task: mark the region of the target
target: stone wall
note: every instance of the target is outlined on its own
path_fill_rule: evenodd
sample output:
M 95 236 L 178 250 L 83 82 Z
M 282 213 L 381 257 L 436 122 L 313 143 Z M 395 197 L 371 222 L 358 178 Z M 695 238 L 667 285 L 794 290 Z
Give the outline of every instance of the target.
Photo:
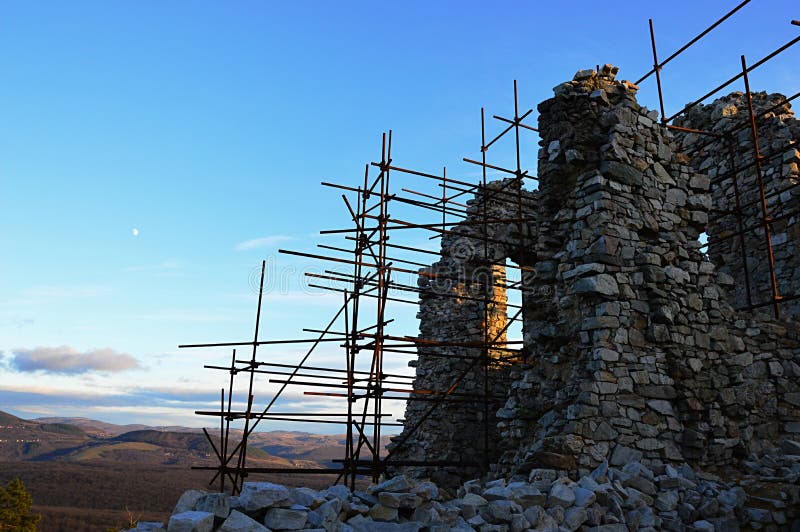
M 676 137 L 682 151 L 688 154 L 694 171 L 708 176 L 713 184 L 711 188 L 714 209 L 707 228 L 710 257 L 719 271 L 730 275 L 736 280 L 732 292 L 735 306 L 740 308 L 750 304 L 763 305 L 753 310 L 757 315 L 772 316 L 772 305 L 765 305 L 771 298 L 771 278 L 764 230 L 761 197 L 756 171 L 749 111 L 745 94 L 736 92 L 708 104 L 694 107 L 676 123 L 681 126 L 713 132 L 717 137 L 692 133 L 678 133 Z M 762 161 L 762 178 L 768 214 L 773 220 L 769 228 L 774 254 L 778 293 L 786 296 L 800 292 L 800 250 L 796 249 L 800 228 L 800 190 L 795 186 L 800 178 L 798 142 L 800 138 L 800 124 L 783 95 L 760 93 L 752 94 Z M 788 317 L 800 314 L 800 301 L 786 301 L 780 308 Z M 748 301 L 748 276 L 751 296 Z M 737 214 L 737 194 L 740 207 Z
M 540 104 L 539 191 L 526 196 L 526 216 L 538 221 L 521 235 L 505 224 L 493 224 L 492 237 L 509 244 L 490 247 L 489 258 L 518 257 L 530 270 L 523 291 L 524 323 L 523 359 L 499 371 L 491 393 L 507 395 L 505 403 L 495 413 L 496 431 L 491 436 L 495 475 L 513 476 L 540 467 L 587 471 L 606 460 L 617 466 L 638 459 L 652 465 L 688 460 L 700 464 L 727 464 L 800 433 L 800 328 L 795 321 L 781 321 L 734 311 L 739 275 L 723 250 L 709 255 L 721 261 L 723 272 L 701 250 L 700 233 L 719 234 L 707 221 L 714 203 L 731 197 L 710 192 L 709 172 L 701 173 L 678 148 L 671 133 L 657 122 L 657 114 L 638 105 L 635 85 L 615 79 L 616 69 L 607 65 L 599 72 L 587 69 L 554 89 L 555 96 Z M 448 341 L 482 338 L 481 306 L 439 297 L 437 276 L 455 270 L 469 273 L 487 260 L 479 245 L 467 259 L 453 259 L 458 239 L 445 238 L 442 260 L 423 272 L 420 314 L 422 338 Z M 479 413 L 456 404 L 437 411 L 406 443 L 413 459 L 455 459 L 480 450 L 474 435 Z M 445 389 L 465 360 L 429 356 L 420 349 L 415 387 Z M 467 394 L 481 389 L 482 376 L 475 373 L 463 381 Z M 420 417 L 420 407 L 411 401 L 406 412 L 407 431 Z M 469 216 L 479 217 L 483 208 L 478 197 Z M 792 278 L 796 269 L 780 268 L 781 276 Z M 741 182 L 750 196 L 755 181 Z M 765 129 L 763 136 L 766 146 L 775 141 Z M 787 155 L 781 157 L 790 171 L 794 160 Z M 786 133 L 775 126 L 775 135 Z
M 542 153 L 540 157 L 540 236 L 537 242 L 536 295 L 529 303 L 532 338 L 529 379 L 537 383 L 538 394 L 515 393 L 508 399 L 504 437 L 517 441 L 502 467 L 514 471 L 543 464 L 568 469 L 592 467 L 611 456 L 642 455 L 654 461 L 680 459 L 681 422 L 670 400 L 676 396 L 672 365 L 692 330 L 681 330 L 697 321 L 689 302 L 701 305 L 700 276 L 709 277 L 711 267 L 697 250 L 697 238 L 706 220 L 701 202 L 688 201 L 690 174 L 676 159 L 669 137 L 655 122 L 657 116 L 636 104 L 634 85 L 616 81 L 612 68 L 601 72 L 583 71 L 572 81 L 556 88 L 556 97 L 539 105 Z
M 473 466 L 420 468 L 414 470 L 417 476 L 428 476 L 447 484 L 447 476 L 454 475 L 455 480 L 480 471 L 487 455 L 492 463 L 499 457 L 500 442 L 495 413 L 502 404 L 511 383 L 508 379 L 509 351 L 505 344 L 508 315 L 506 288 L 506 258 L 522 263 L 527 260 L 521 250 L 529 248 L 529 235 L 536 233 L 535 222 L 511 223 L 490 221 L 520 219 L 518 211 L 531 212 L 537 194 L 520 190 L 518 181 L 511 179 L 491 183 L 470 200 L 466 218 L 442 236 L 442 255 L 439 261 L 420 271 L 420 340 L 436 342 L 435 346 L 419 348 L 414 389 L 420 392 L 413 395 L 407 405 L 405 417 L 407 428 L 421 421 L 438 397 L 430 391 L 442 393 L 458 382 L 451 394 L 415 432 L 412 439 L 397 448 L 397 458 L 409 460 L 439 460 L 460 461 Z M 480 398 L 486 395 L 495 398 L 487 411 Z M 486 342 L 493 344 L 486 353 L 490 359 L 485 365 L 481 360 Z M 490 418 L 488 435 L 484 432 L 486 415 Z

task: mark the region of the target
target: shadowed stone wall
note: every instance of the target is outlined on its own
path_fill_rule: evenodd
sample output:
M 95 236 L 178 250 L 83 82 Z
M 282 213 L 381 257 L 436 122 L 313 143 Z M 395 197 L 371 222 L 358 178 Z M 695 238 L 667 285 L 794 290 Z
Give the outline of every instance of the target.
M 527 276 L 523 292 L 524 322 L 523 360 L 499 370 L 491 391 L 507 398 L 494 415 L 496 430 L 490 436 L 495 474 L 511 476 L 539 467 L 586 471 L 607 459 L 617 466 L 636 459 L 657 465 L 666 462 L 726 463 L 800 433 L 800 360 L 797 322 L 772 320 L 734 311 L 728 295 L 736 276 L 720 272 L 700 250 L 699 235 L 707 229 L 712 200 L 709 176 L 699 173 L 678 150 L 671 133 L 657 123 L 657 114 L 638 105 L 635 85 L 615 79 L 616 69 L 606 65 L 601 72 L 580 71 L 573 80 L 554 88 L 555 96 L 540 104 L 539 191 L 526 197 L 526 216 L 537 220 L 521 238 L 502 223 L 492 227 L 504 245 L 493 247 L 489 257 L 518 257 L 536 273 Z M 413 459 L 452 459 L 481 451 L 476 435 L 477 412 L 454 406 L 434 412 L 407 441 Z M 468 304 L 441 298 L 424 279 L 420 311 L 422 338 L 447 340 L 481 338 L 484 326 Z M 415 387 L 442 389 L 464 361 L 430 357 L 421 349 Z M 481 251 L 454 262 L 455 239 L 443 239 L 443 259 L 424 272 L 423 278 L 456 268 L 469 273 L 487 259 Z M 406 413 L 406 431 L 419 421 L 421 407 L 410 401 Z M 464 379 L 467 393 L 479 389 L 481 374 Z M 452 476 L 475 476 L 473 471 L 451 471 Z M 795 275 L 784 267 L 782 276 Z
M 746 277 L 750 278 L 751 300 L 754 305 L 763 304 L 771 298 L 771 279 L 762 219 L 761 195 L 754 163 L 753 141 L 746 95 L 736 92 L 705 105 L 700 105 L 690 110 L 677 125 L 713 132 L 723 138 L 716 138 L 694 133 L 681 133 L 676 136 L 682 150 L 687 153 L 698 180 L 710 180 L 714 209 L 723 212 L 711 214 L 707 231 L 709 238 L 709 255 L 719 271 L 732 276 L 735 282 L 732 291 L 735 307 L 748 305 Z M 771 235 L 779 294 L 788 295 L 800 292 L 800 255 L 797 244 L 800 233 L 800 190 L 795 186 L 800 178 L 798 167 L 800 160 L 800 124 L 782 94 L 752 93 L 762 162 L 762 175 L 768 215 L 772 218 Z M 800 314 L 800 301 L 786 301 L 780 308 L 788 317 Z M 771 316 L 773 311 L 771 304 L 754 309 L 757 315 Z M 741 217 L 736 214 L 738 193 Z
M 469 203 L 466 220 L 442 236 L 442 255 L 439 261 L 420 271 L 420 340 L 447 344 L 443 346 L 419 347 L 419 359 L 413 362 L 416 368 L 415 391 L 406 407 L 406 431 L 394 441 L 402 440 L 414 425 L 419 424 L 412 437 L 397 449 L 397 458 L 409 460 L 452 460 L 464 462 L 465 466 L 412 469 L 417 477 L 429 476 L 445 484 L 450 484 L 465 476 L 478 474 L 487 454 L 491 463 L 497 461 L 501 447 L 495 413 L 505 400 L 507 389 L 513 384 L 508 379 L 508 369 L 513 362 L 505 345 L 508 314 L 513 315 L 519 309 L 507 306 L 506 283 L 506 258 L 519 264 L 528 261 L 529 235 L 536 234 L 535 222 L 513 223 L 491 221 L 519 219 L 519 208 L 531 214 L 536 194 L 520 189 L 516 179 L 491 182 L 485 190 L 481 189 Z M 452 388 L 452 394 L 425 421 L 421 421 L 438 397 L 430 391 L 442 393 Z M 491 361 L 484 372 L 482 345 L 488 340 L 495 348 L 487 350 Z M 481 399 L 485 394 L 494 398 L 486 411 Z M 484 428 L 487 414 L 490 420 L 488 436 Z

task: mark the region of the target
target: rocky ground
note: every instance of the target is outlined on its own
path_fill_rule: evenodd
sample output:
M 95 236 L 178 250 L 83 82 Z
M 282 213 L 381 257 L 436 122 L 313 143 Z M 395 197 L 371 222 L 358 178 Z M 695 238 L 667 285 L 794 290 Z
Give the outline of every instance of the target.
M 715 531 L 757 530 L 800 530 L 800 444 L 786 441 L 779 452 L 746 460 L 736 473 L 719 471 L 719 475 L 695 471 L 689 465 L 650 467 L 634 461 L 617 468 L 602 464 L 589 474 L 573 480 L 566 472 L 549 469 L 535 469 L 523 480 L 468 481 L 454 494 L 448 494 L 429 481 L 414 481 L 399 475 L 363 491 L 352 492 L 341 484 L 319 491 L 306 488 L 290 488 L 267 482 L 245 483 L 240 496 L 189 490 L 181 497 L 168 523 L 141 523 L 131 531 L 210 532 L 289 530 L 361 531 L 476 530 L 485 531 L 570 530 L 626 531 L 630 530 Z

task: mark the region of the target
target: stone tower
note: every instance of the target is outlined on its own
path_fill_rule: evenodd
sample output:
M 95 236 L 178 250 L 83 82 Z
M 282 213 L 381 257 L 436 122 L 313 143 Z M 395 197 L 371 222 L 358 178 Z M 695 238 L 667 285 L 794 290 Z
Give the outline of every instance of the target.
M 495 473 L 513 477 L 538 466 L 584 471 L 606 460 L 618 465 L 637 458 L 654 464 L 689 460 L 701 463 L 723 463 L 786 437 L 800 436 L 800 354 L 797 324 L 735 312 L 729 294 L 737 275 L 719 272 L 709 257 L 701 252 L 700 234 L 710 232 L 709 213 L 720 193 L 711 193 L 711 178 L 690 164 L 690 158 L 680 152 L 671 133 L 657 122 L 657 115 L 636 103 L 636 85 L 616 79 L 616 68 L 607 65 L 600 71 L 580 71 L 572 81 L 556 86 L 554 97 L 540 104 L 539 190 L 526 196 L 524 217 L 537 221 L 516 234 L 500 223 L 493 226 L 493 239 L 507 244 L 476 252 L 455 268 L 466 272 L 496 258 L 513 257 L 529 270 L 522 292 L 524 318 L 522 359 L 498 368 L 490 392 L 506 398 L 500 408 L 493 412 L 490 455 Z M 424 419 L 423 410 L 411 400 L 406 410 L 406 431 L 400 438 L 406 456 L 419 460 L 459 460 L 481 450 L 474 431 L 480 412 L 454 403 Z M 482 312 L 472 303 L 437 297 L 430 278 L 454 270 L 453 240 L 443 239 L 443 259 L 423 272 L 420 314 L 422 338 L 456 341 L 478 339 L 500 322 L 481 323 Z M 420 349 L 415 389 L 447 389 L 455 374 L 480 353 L 456 350 L 462 358 L 433 356 Z M 466 394 L 479 388 L 481 374 L 469 374 L 460 384 Z M 448 471 L 451 478 L 475 476 L 473 470 Z M 473 204 L 476 217 L 486 201 L 479 195 Z M 469 294 L 467 285 L 447 285 L 449 290 Z

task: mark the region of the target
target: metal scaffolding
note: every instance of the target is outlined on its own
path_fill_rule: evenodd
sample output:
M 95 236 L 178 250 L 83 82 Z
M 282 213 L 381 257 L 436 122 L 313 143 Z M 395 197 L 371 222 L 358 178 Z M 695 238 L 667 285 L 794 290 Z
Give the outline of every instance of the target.
M 493 116 L 502 128 L 487 142 L 485 112 L 480 113 L 480 159 L 462 159 L 482 170 L 479 182 L 451 178 L 443 168 L 441 175 L 400 167 L 392 159 L 392 131 L 382 134 L 380 160 L 366 164 L 361 184 L 321 183 L 340 192 L 350 227 L 321 231 L 325 235 L 337 235 L 345 241 L 340 246 L 318 245 L 323 252 L 279 251 L 323 263 L 323 273 L 306 273 L 315 288 L 340 294 L 341 302 L 324 328 L 302 330 L 311 336 L 293 339 L 259 340 L 265 268 L 262 263 L 253 341 L 180 345 L 181 348 L 232 347 L 229 364 L 204 367 L 229 373 L 227 388 L 221 389 L 219 410 L 196 412 L 200 415 L 219 418 L 219 435 L 203 429 L 220 464 L 199 468 L 215 472 L 209 484 L 218 483 L 220 491 L 239 492 L 247 475 L 262 473 L 328 474 L 352 487 L 360 476 L 376 480 L 391 466 L 469 466 L 487 472 L 491 413 L 502 399 L 491 394 L 491 367 L 519 357 L 522 341 L 506 341 L 505 334 L 511 324 L 522 320 L 523 305 L 508 304 L 508 321 L 497 335 L 486 329 L 480 342 L 440 342 L 419 338 L 416 332 L 391 334 L 390 304 L 418 306 L 419 286 L 398 281 L 398 274 L 442 276 L 418 271 L 441 255 L 422 246 L 405 245 L 390 241 L 393 233 L 414 231 L 431 238 L 462 234 L 463 228 L 479 226 L 484 256 L 489 258 L 489 247 L 495 242 L 489 231 L 492 224 L 517 224 L 521 249 L 525 223 L 532 221 L 523 208 L 523 181 L 537 178 L 522 166 L 523 133 L 538 131 L 526 122 L 533 109 L 520 113 L 517 85 L 514 81 L 513 117 Z M 654 67 L 635 83 L 640 84 L 655 73 L 663 127 L 705 135 L 715 142 L 721 134 L 683 128 L 672 123 L 680 115 L 742 78 L 751 113 L 741 129 L 748 128 L 753 139 L 753 162 L 717 176 L 711 185 L 734 187 L 739 227 L 729 238 L 740 238 L 747 284 L 747 310 L 770 305 L 778 317 L 781 302 L 799 298 L 800 294 L 778 294 L 770 227 L 776 220 L 769 215 L 761 165 L 764 160 L 784 153 L 780 147 L 764 154 L 759 150 L 757 121 L 767 113 L 754 114 L 748 74 L 799 41 L 799 36 L 748 67 L 742 55 L 741 72 L 673 115 L 665 118 L 661 69 L 750 2 L 744 1 L 662 62 L 658 60 L 652 19 L 649 24 Z M 345 433 L 344 455 L 335 467 L 312 469 L 251 467 L 247 461 L 248 439 L 263 421 L 273 420 L 342 425 Z M 443 403 L 467 403 L 483 410 L 483 457 L 479 463 L 402 460 L 397 452 Z M 439 389 L 413 389 L 413 376 L 383 371 L 388 358 L 412 359 L 423 346 L 426 356 L 460 357 L 468 361 L 463 372 L 452 376 L 452 385 Z M 770 265 L 771 291 L 767 299 L 757 299 L 756 288 L 750 286 L 743 234 L 763 230 Z M 385 411 L 384 401 L 420 401 L 428 405 L 423 415 L 396 440 L 391 452 L 383 449 L 384 428 L 404 426 Z M 309 397 L 325 397 L 344 402 L 339 412 L 273 412 L 273 408 L 287 389 L 296 389 Z M 737 175 L 755 170 L 759 186 L 762 215 L 758 220 L 745 219 L 739 199 Z M 291 362 L 259 358 L 259 347 L 269 345 L 308 346 L 303 357 Z M 510 168 L 486 161 L 489 150 L 502 139 L 513 139 L 515 156 Z M 337 366 L 310 363 L 317 348 L 327 342 L 343 350 L 343 362 Z M 475 370 L 483 372 L 483 393 L 478 396 L 457 393 L 458 385 Z M 503 262 L 496 265 L 520 270 L 519 282 L 500 281 L 500 289 L 524 292 L 527 267 Z M 508 203 L 515 215 L 504 219 L 492 218 L 487 210 L 487 198 Z M 266 378 L 279 389 L 266 401 L 256 401 L 256 381 Z M 234 410 L 235 380 L 245 376 L 247 387 L 244 410 Z M 417 211 L 424 223 L 392 217 L 389 209 L 396 206 Z M 502 187 L 487 187 L 489 171 L 508 176 Z M 486 324 L 491 305 L 490 290 L 483 290 L 482 305 Z M 480 212 L 468 208 L 468 197 L 484 197 Z M 433 187 L 417 191 L 406 182 L 414 178 Z M 726 140 L 733 164 L 733 140 L 728 132 Z M 237 349 L 249 348 L 249 357 L 237 357 Z M 243 430 L 233 430 L 233 423 L 243 423 Z M 479 356 L 466 354 L 477 349 Z M 793 101 L 800 92 L 785 99 Z
M 487 143 L 485 113 L 481 108 L 481 160 L 463 159 L 481 168 L 481 180 L 478 184 L 448 177 L 445 169 L 438 175 L 397 166 L 392 159 L 392 132 L 382 134 L 381 159 L 366 165 L 362 184 L 358 186 L 324 182 L 324 186 L 339 190 L 352 227 L 324 231 L 320 234 L 339 235 L 346 241 L 341 247 L 319 244 L 329 255 L 281 249 L 281 253 L 312 259 L 326 265 L 323 273 L 305 273 L 314 281 L 308 286 L 341 294 L 342 303 L 324 329 L 304 329 L 317 337 L 263 342 L 258 335 L 261 316 L 265 263 L 262 267 L 253 341 L 180 345 L 181 348 L 233 347 L 230 365 L 209 365 L 205 368 L 229 372 L 228 388 L 221 390 L 219 411 L 197 411 L 198 415 L 219 417 L 219 437 L 203 429 L 220 464 L 197 468 L 216 471 L 211 483 L 218 482 L 222 491 L 228 485 L 235 494 L 249 474 L 268 473 L 331 474 L 352 486 L 360 475 L 376 480 L 388 467 L 415 465 L 469 465 L 485 471 L 490 461 L 486 454 L 480 463 L 400 460 L 394 455 L 406 439 L 445 401 L 475 404 L 484 411 L 484 450 L 488 449 L 490 409 L 500 400 L 489 393 L 490 367 L 518 355 L 520 341 L 507 341 L 504 334 L 512 323 L 521 321 L 521 305 L 509 305 L 514 311 L 503 330 L 491 337 L 487 331 L 481 342 L 438 342 L 419 338 L 416 334 L 392 335 L 386 330 L 391 321 L 386 312 L 388 303 L 415 305 L 419 302 L 402 294 L 420 294 L 420 287 L 395 281 L 393 274 L 427 275 L 417 270 L 428 265 L 439 252 L 390 242 L 391 233 L 415 231 L 435 237 L 460 233 L 465 227 L 478 226 L 482 235 L 484 256 L 488 256 L 490 224 L 513 223 L 520 226 L 531 220 L 523 215 L 522 181 L 535 178 L 521 164 L 520 130 L 538 131 L 523 121 L 534 112 L 530 109 L 520 115 L 516 81 L 514 85 L 514 117 L 493 116 L 505 127 Z M 332 423 L 345 425 L 345 453 L 339 467 L 319 469 L 262 468 L 247 466 L 247 440 L 263 420 L 302 421 L 308 423 Z M 443 389 L 413 389 L 413 376 L 384 372 L 385 357 L 414 357 L 420 345 L 428 349 L 428 356 L 455 356 L 435 353 L 435 349 L 480 349 L 480 356 L 461 356 L 469 361 L 465 372 L 454 376 L 451 386 Z M 430 406 L 414 428 L 407 431 L 392 452 L 384 451 L 381 435 L 384 428 L 403 426 L 384 412 L 384 401 L 422 401 Z M 289 386 L 301 388 L 306 396 L 337 398 L 346 403 L 339 413 L 273 412 L 272 407 Z M 485 197 L 514 206 L 516 216 L 493 220 L 486 211 L 486 200 L 477 221 L 467 221 L 467 197 L 485 192 Z M 265 345 L 310 343 L 306 354 L 295 364 L 268 362 L 258 358 L 258 348 Z M 318 366 L 307 363 L 317 347 L 324 342 L 333 342 L 345 352 L 343 367 Z M 486 162 L 489 149 L 507 135 L 514 138 L 515 162 L 511 169 Z M 457 385 L 476 367 L 483 371 L 484 394 L 477 397 L 456 392 Z M 255 377 L 264 375 L 280 388 L 263 408 L 257 408 L 254 393 Z M 439 218 L 439 222 L 419 223 L 390 216 L 391 205 L 403 205 Z M 404 186 L 397 193 L 389 184 L 407 177 L 419 178 L 440 188 L 442 193 L 434 195 Z M 247 379 L 246 409 L 242 411 L 233 410 L 234 379 L 242 373 Z M 501 187 L 487 188 L 487 169 L 514 176 Z M 504 290 L 523 290 L 525 276 L 520 275 L 520 282 L 502 284 Z M 230 423 L 240 420 L 245 424 L 240 437 L 234 437 Z M 362 305 L 366 297 L 374 301 L 375 313 L 366 313 Z M 236 348 L 250 348 L 250 359 L 236 358 Z M 483 305 L 485 321 L 492 302 L 484 289 Z M 490 351 L 505 353 L 500 359 L 490 356 Z M 502 266 L 524 270 L 523 266 L 507 265 Z M 426 274 L 438 278 L 443 274 Z
M 781 318 L 781 303 L 792 301 L 800 298 L 800 293 L 779 294 L 772 240 L 772 225 L 797 214 L 793 209 L 773 217 L 768 206 L 768 198 L 777 196 L 794 188 L 800 183 L 795 182 L 770 193 L 766 192 L 766 177 L 761 170 L 764 162 L 781 156 L 792 147 L 797 147 L 796 139 L 781 146 L 774 146 L 766 153 L 761 151 L 759 143 L 758 124 L 776 110 L 800 96 L 800 91 L 786 97 L 775 105 L 756 114 L 753 105 L 753 96 L 749 82 L 750 73 L 763 66 L 800 42 L 799 35 L 748 66 L 745 55 L 740 56 L 741 68 L 739 72 L 693 101 L 674 114 L 666 117 L 661 76 L 662 69 L 710 32 L 748 4 L 751 0 L 745 0 L 723 16 L 663 61 L 659 62 L 653 20 L 649 20 L 650 37 L 653 59 L 653 68 L 636 81 L 637 86 L 655 73 L 662 125 L 671 130 L 705 136 L 709 138 L 708 142 L 700 143 L 686 154 L 690 156 L 707 148 L 716 141 L 722 141 L 726 146 L 729 169 L 711 180 L 711 187 L 733 187 L 736 206 L 731 210 L 713 209 L 709 224 L 731 214 L 736 217 L 738 230 L 715 238 L 719 241 L 738 238 L 741 252 L 742 269 L 745 277 L 746 303 L 738 306 L 737 310 L 751 311 L 771 305 L 774 318 Z M 749 115 L 736 126 L 723 133 L 684 127 L 674 124 L 675 120 L 685 116 L 691 110 L 732 85 L 741 78 Z M 759 294 L 750 274 L 747 258 L 746 233 L 763 232 L 764 249 L 769 268 L 769 295 Z M 753 204 L 741 203 L 740 184 L 746 172 L 754 172 L 759 191 L 760 215 L 754 220 L 749 220 L 744 210 Z M 735 154 L 736 133 L 747 130 L 753 146 L 751 158 L 743 164 L 737 166 Z M 800 20 L 790 20 L 791 25 L 800 26 Z

